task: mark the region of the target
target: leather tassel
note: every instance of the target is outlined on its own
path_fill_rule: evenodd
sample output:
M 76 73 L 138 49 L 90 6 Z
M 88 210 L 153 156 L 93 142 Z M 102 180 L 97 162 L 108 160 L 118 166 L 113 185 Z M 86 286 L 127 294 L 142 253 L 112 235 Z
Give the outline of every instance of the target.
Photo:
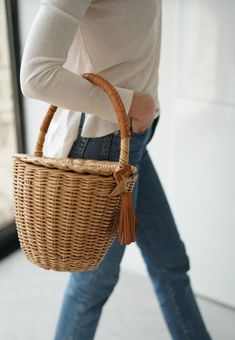
M 137 217 L 136 217 L 132 202 L 132 193 L 130 192 L 123 192 L 121 198 L 121 203 L 118 221 L 117 224 L 117 230 L 119 234 L 119 240 L 120 244 L 129 244 L 135 241 L 136 230 L 137 222 Z
M 110 194 L 110 196 L 121 195 L 120 209 L 119 212 L 118 219 L 116 223 L 116 229 L 119 235 L 119 244 L 129 244 L 135 241 L 136 230 L 137 224 L 137 219 L 133 205 L 132 198 L 132 192 L 128 191 L 127 186 L 128 188 L 128 180 L 134 180 L 132 176 L 136 176 L 135 172 L 133 172 L 131 165 L 126 165 L 126 166 L 116 171 L 114 175 L 117 185 Z

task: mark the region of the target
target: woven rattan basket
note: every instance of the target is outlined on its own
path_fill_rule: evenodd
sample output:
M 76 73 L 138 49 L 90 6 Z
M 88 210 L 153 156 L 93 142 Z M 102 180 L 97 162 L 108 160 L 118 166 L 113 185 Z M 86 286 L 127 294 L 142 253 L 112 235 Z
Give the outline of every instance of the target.
M 102 89 L 108 95 L 117 114 L 120 130 L 120 153 L 118 162 L 65 158 L 51 158 L 43 156 L 43 146 L 46 133 L 57 107 L 51 104 L 42 123 L 35 148 L 34 155 L 24 154 L 13 154 L 13 177 L 14 201 L 17 231 L 21 248 L 29 260 L 36 265 L 45 269 L 50 269 L 58 271 L 87 271 L 96 268 L 101 262 L 111 245 L 116 235 L 119 234 L 119 243 L 128 244 L 135 240 L 136 224 L 136 216 L 132 204 L 132 193 L 137 177 L 137 168 L 129 163 L 129 145 L 131 134 L 125 109 L 121 99 L 115 88 L 105 79 L 96 73 L 83 73 L 83 77 Z

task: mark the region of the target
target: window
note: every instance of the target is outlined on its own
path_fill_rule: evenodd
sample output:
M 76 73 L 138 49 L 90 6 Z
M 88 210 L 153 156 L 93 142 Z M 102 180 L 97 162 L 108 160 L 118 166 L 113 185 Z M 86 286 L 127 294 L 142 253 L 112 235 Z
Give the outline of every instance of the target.
M 17 1 L 0 0 L 0 89 L 0 257 L 4 256 L 14 249 L 19 246 L 14 219 L 13 189 L 12 182 L 12 155 L 17 152 L 24 152 L 23 130 L 22 111 L 21 98 L 19 82 L 19 49 L 18 28 L 17 5 Z

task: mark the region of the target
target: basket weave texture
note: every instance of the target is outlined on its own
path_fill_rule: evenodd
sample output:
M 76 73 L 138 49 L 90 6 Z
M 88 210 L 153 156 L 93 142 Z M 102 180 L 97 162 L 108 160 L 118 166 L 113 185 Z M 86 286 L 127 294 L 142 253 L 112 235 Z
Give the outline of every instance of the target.
M 86 271 L 94 269 L 100 264 L 118 233 L 117 225 L 119 220 L 123 194 L 132 193 L 137 177 L 137 170 L 135 166 L 129 164 L 129 143 L 131 135 L 124 106 L 115 88 L 105 79 L 98 74 L 86 73 L 81 76 L 99 86 L 107 93 L 111 100 L 118 117 L 121 135 L 121 142 L 120 157 L 118 162 L 65 158 L 50 158 L 43 156 L 42 150 L 46 133 L 57 107 L 51 104 L 41 126 L 35 149 L 34 155 L 16 153 L 13 157 L 13 184 L 16 225 L 21 248 L 29 260 L 36 265 L 45 269 L 70 272 L 79 271 Z M 116 175 L 126 169 L 123 176 Z

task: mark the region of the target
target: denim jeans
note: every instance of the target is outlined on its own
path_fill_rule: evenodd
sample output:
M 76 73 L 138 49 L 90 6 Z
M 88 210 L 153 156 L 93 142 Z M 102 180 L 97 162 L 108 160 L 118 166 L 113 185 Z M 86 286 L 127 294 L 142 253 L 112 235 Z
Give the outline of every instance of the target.
M 155 168 L 146 147 L 154 134 L 159 118 L 158 116 L 154 121 L 151 128 L 140 133 L 132 132 L 129 162 L 138 168 L 138 177 L 133 192 L 133 201 L 138 220 L 136 239 L 136 243 L 140 250 L 144 260 L 163 314 L 166 323 L 173 340 L 206 340 L 211 339 L 206 329 L 192 290 L 188 273 L 190 267 L 189 258 L 186 252 L 185 246 L 179 234 L 168 202 Z M 64 295 L 62 306 L 56 330 L 55 340 L 94 340 L 95 333 L 103 307 L 110 295 L 119 278 L 120 265 L 126 246 L 120 244 L 117 236 L 99 267 L 92 271 L 71 273 Z M 100 137 L 92 138 L 81 137 L 80 135 L 84 118 L 83 114 L 79 130 L 78 136 L 71 149 L 69 157 L 77 158 L 118 161 L 120 149 L 120 131 Z

